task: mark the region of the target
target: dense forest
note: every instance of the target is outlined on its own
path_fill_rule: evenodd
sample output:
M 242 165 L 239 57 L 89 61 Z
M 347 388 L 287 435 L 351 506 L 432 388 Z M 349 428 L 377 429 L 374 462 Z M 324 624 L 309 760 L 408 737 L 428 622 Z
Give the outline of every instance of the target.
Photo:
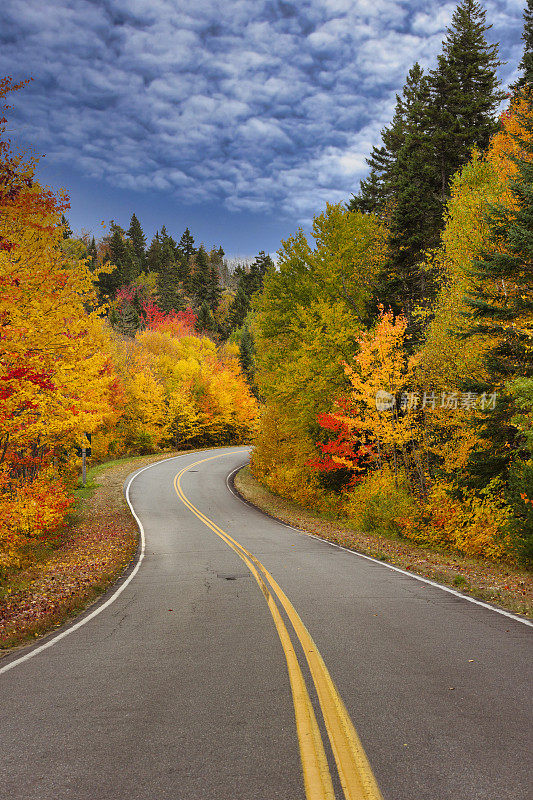
M 280 245 L 276 266 L 263 250 L 252 262 L 229 266 L 221 245 L 207 248 L 186 229 L 178 240 L 162 225 L 149 244 L 135 213 L 126 231 L 113 221 L 100 240 L 70 231 L 67 197 L 44 188 L 36 178 L 37 160 L 14 152 L 5 136 L 5 113 L 0 123 L 0 320 L 2 343 L 0 374 L 0 573 L 27 562 L 32 542 L 48 535 L 65 517 L 79 469 L 77 450 L 91 439 L 93 459 L 101 460 L 168 449 L 253 441 L 253 475 L 276 493 L 362 527 L 497 560 L 526 561 L 533 557 L 533 2 L 527 3 L 519 77 L 506 97 L 500 89 L 498 47 L 488 43 L 486 12 L 473 0 L 463 0 L 458 6 L 435 64 L 427 73 L 416 63 L 409 72 L 392 119 L 368 157 L 369 173 L 347 204 L 330 205 L 315 217 L 310 237 L 300 229 Z M 0 82 L 0 98 L 23 87 L 7 78 Z
M 331 205 L 315 218 L 310 240 L 300 230 L 281 245 L 277 271 L 267 274 L 263 293 L 254 299 L 251 323 L 255 344 L 255 375 L 264 406 L 252 461 L 254 474 L 271 489 L 285 497 L 350 520 L 357 526 L 494 559 L 530 559 L 533 555 L 533 15 L 533 2 L 528 0 L 523 37 L 524 49 L 518 79 L 506 98 L 498 86 L 498 46 L 488 43 L 486 12 L 473 0 L 459 3 L 434 67 L 426 74 L 417 63 L 409 71 L 392 120 L 368 157 L 369 173 L 347 206 Z

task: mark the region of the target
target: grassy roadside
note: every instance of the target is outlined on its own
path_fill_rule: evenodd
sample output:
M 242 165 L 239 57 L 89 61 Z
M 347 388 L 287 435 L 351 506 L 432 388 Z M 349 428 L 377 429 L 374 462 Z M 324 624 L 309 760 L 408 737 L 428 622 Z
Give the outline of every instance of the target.
M 68 523 L 57 533 L 51 546 L 43 547 L 35 555 L 35 562 L 27 569 L 14 573 L 0 585 L 0 658 L 14 647 L 26 644 L 76 616 L 108 589 L 126 569 L 137 553 L 138 531 L 123 496 L 123 484 L 127 475 L 137 468 L 176 455 L 176 452 L 162 455 L 143 456 L 104 463 L 90 470 L 86 487 L 80 487 L 75 493 L 75 504 Z
M 357 531 L 337 520 L 332 521 L 270 492 L 252 476 L 249 467 L 244 467 L 235 476 L 235 487 L 246 500 L 272 516 L 286 523 L 348 548 L 393 564 L 401 568 L 451 587 L 465 594 L 494 604 L 512 612 L 533 618 L 533 576 L 530 572 L 505 564 L 497 564 L 486 560 L 467 558 L 459 554 L 417 545 L 405 540 Z

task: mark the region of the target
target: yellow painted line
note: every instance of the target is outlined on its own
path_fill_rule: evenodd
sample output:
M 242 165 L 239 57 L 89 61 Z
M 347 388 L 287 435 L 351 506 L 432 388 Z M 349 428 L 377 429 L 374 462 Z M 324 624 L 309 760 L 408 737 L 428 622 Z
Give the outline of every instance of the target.
M 264 595 L 273 618 L 285 655 L 293 700 L 306 797 L 310 800 L 335 800 L 333 787 L 323 743 L 314 711 L 297 657 L 288 632 L 277 605 L 267 585 L 252 562 L 236 543 L 230 541 L 230 537 L 222 531 L 190 502 L 181 489 L 180 480 L 184 472 L 202 462 L 199 461 L 181 471 L 176 477 L 174 483 L 178 495 L 184 504 L 205 524 L 231 547 L 244 562 L 256 580 Z M 213 460 L 209 458 L 201 461 Z
M 286 612 L 303 648 L 318 695 L 321 708 L 337 766 L 341 783 L 346 800 L 382 800 L 382 796 L 357 733 L 320 653 L 309 632 L 287 597 L 268 570 L 245 548 L 200 511 L 185 497 L 180 484 L 182 475 L 193 466 L 213 458 L 207 458 L 183 469 L 175 478 L 175 487 L 178 494 L 187 507 L 200 519 L 235 550 L 243 560 L 252 562 L 270 585 Z

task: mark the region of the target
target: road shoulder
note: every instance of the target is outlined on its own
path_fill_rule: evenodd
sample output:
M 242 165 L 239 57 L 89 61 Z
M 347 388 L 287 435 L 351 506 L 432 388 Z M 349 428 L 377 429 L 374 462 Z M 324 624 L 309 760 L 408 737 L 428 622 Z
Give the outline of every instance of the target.
M 3 595 L 0 599 L 0 659 L 14 650 L 37 640 L 78 616 L 110 590 L 135 562 L 138 554 L 139 531 L 123 496 L 123 483 L 132 470 L 176 456 L 177 452 L 131 458 L 100 465 L 90 472 L 89 490 L 81 490 L 75 519 L 58 532 L 59 542 L 46 556 L 19 573 L 14 574 L 8 584 L 3 586 Z
M 338 521 L 330 520 L 272 493 L 252 476 L 250 469 L 247 465 L 239 470 L 232 478 L 233 487 L 243 500 L 277 520 L 336 544 L 383 561 L 407 571 L 444 585 L 467 596 L 489 603 L 513 613 L 533 619 L 533 574 L 508 564 L 497 564 L 486 560 L 467 558 L 455 553 L 419 546 L 405 540 L 357 531 Z

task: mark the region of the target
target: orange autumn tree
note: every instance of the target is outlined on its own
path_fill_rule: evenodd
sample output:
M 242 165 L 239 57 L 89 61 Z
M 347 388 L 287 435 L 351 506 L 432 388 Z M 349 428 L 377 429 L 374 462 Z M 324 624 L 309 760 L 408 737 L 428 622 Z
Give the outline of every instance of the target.
M 8 142 L 3 139 L 0 153 L 0 348 L 0 570 L 20 563 L 22 549 L 30 537 L 44 534 L 60 522 L 69 503 L 64 483 L 77 445 L 86 433 L 96 430 L 105 418 L 112 375 L 106 348 L 106 334 L 94 310 L 96 300 L 91 275 L 85 263 L 68 257 L 62 250 L 60 216 L 69 203 L 65 195 L 57 197 L 35 180 L 36 160 L 12 153 Z M 19 87 L 5 78 L 0 84 L 0 97 Z M 5 132 L 5 118 L 0 131 Z
M 335 421 L 343 435 L 336 452 L 331 452 L 331 458 L 341 468 L 345 468 L 356 474 L 373 466 L 380 469 L 389 464 L 396 479 L 401 468 L 407 468 L 418 476 L 421 490 L 426 491 L 420 455 L 416 444 L 417 422 L 417 404 L 411 400 L 415 369 L 419 356 L 407 356 L 405 348 L 405 333 L 408 323 L 403 315 L 396 316 L 380 307 L 378 318 L 373 329 L 363 332 L 358 339 L 359 350 L 353 360 L 345 365 L 345 371 L 351 386 L 347 400 L 340 401 L 332 413 L 319 420 L 323 428 Z

